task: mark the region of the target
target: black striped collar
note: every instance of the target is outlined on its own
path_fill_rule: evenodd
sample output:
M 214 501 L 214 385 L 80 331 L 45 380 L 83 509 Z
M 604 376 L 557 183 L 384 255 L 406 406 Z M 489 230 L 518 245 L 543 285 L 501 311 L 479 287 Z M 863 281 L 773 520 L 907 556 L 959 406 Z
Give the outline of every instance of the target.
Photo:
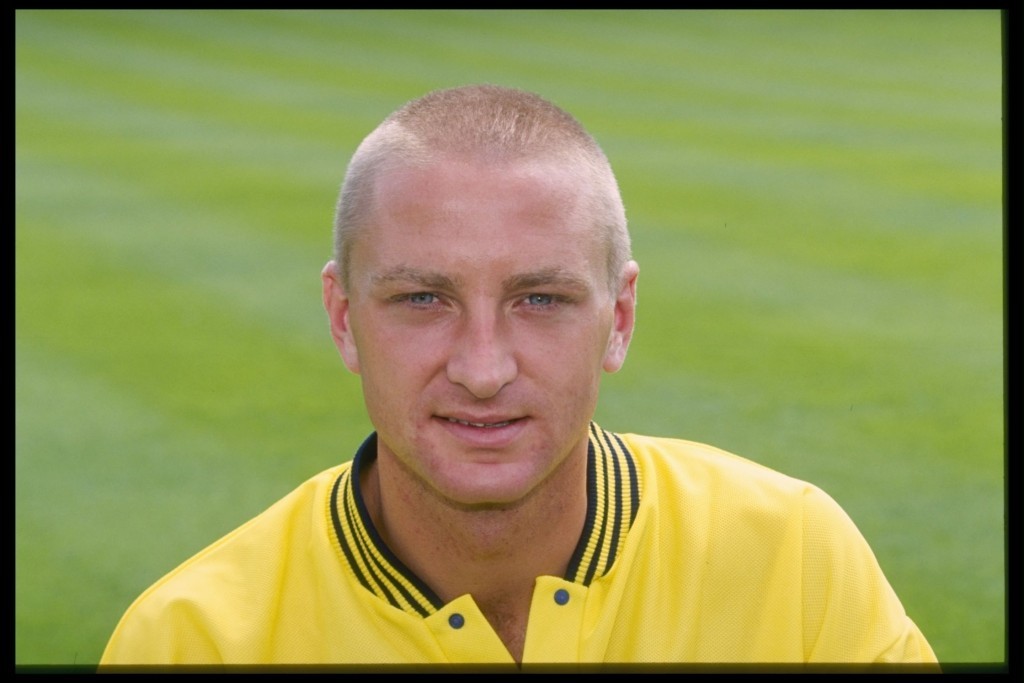
M 638 510 L 641 492 L 641 484 L 634 457 L 619 436 L 590 423 L 587 485 L 588 507 L 585 525 L 564 579 L 587 586 L 610 569 L 624 546 L 626 537 Z M 378 534 L 365 507 L 358 483 L 360 468 L 376 457 L 377 436 L 373 433 L 362 445 L 354 458 L 352 467 L 345 470 L 334 483 L 330 499 L 330 509 L 335 540 L 346 563 L 359 582 L 367 589 L 394 606 L 411 613 L 426 617 L 443 607 L 443 603 L 431 589 L 408 569 L 389 549 Z

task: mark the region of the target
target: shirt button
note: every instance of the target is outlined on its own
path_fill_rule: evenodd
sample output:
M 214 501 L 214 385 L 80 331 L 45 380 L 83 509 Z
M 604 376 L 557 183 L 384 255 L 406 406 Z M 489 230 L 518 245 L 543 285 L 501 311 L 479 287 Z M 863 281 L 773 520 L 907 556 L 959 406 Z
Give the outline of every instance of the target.
M 554 599 L 557 605 L 565 605 L 569 600 L 570 596 L 567 590 L 563 589 L 557 589 L 554 594 Z
M 461 629 L 465 622 L 464 616 L 458 613 L 454 613 L 449 616 L 448 622 L 450 626 L 454 629 Z

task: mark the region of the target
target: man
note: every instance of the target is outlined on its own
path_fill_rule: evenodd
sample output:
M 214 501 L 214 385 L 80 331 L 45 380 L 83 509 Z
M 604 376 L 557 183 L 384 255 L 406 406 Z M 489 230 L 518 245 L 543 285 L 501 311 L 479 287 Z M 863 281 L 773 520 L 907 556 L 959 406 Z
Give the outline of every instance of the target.
M 611 433 L 592 423 L 601 376 L 622 367 L 633 330 L 638 266 L 630 257 L 625 215 L 613 173 L 600 147 L 572 116 L 535 95 L 501 87 L 475 86 L 433 92 L 400 108 L 365 139 L 353 157 L 342 188 L 335 228 L 335 257 L 322 271 L 323 299 L 335 343 L 347 368 L 360 376 L 373 433 L 348 462 L 316 476 L 263 514 L 191 559 L 142 595 L 122 619 L 105 652 L 103 663 L 369 664 L 615 662 L 685 663 L 934 662 L 935 655 L 894 594 L 863 538 L 839 507 L 818 489 L 722 451 L 690 442 Z

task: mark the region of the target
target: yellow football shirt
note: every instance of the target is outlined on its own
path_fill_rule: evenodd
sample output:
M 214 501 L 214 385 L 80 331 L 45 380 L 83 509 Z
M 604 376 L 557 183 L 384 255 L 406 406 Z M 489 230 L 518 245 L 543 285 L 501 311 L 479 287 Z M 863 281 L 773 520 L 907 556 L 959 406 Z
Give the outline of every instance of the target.
M 566 576 L 537 577 L 526 635 L 523 667 L 536 663 L 927 663 L 936 661 L 934 653 L 893 592 L 865 540 L 839 506 L 818 488 L 715 448 L 691 442 L 608 432 L 591 424 L 586 524 Z M 358 469 L 376 454 L 375 436 L 369 437 L 352 461 L 313 477 L 262 514 L 194 556 L 143 593 L 126 612 L 109 641 L 100 665 L 244 664 L 512 664 L 511 657 L 469 594 L 445 604 L 389 550 L 373 528 L 358 488 Z

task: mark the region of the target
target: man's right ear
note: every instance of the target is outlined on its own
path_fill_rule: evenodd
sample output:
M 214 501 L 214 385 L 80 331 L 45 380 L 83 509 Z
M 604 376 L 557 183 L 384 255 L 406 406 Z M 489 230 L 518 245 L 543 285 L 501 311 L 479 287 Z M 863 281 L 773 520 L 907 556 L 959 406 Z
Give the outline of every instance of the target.
M 332 337 L 344 363 L 351 372 L 358 374 L 359 370 L 358 353 L 350 323 L 349 315 L 350 303 L 348 295 L 341 281 L 336 263 L 332 260 L 327 263 L 321 273 L 324 306 L 328 316 Z

